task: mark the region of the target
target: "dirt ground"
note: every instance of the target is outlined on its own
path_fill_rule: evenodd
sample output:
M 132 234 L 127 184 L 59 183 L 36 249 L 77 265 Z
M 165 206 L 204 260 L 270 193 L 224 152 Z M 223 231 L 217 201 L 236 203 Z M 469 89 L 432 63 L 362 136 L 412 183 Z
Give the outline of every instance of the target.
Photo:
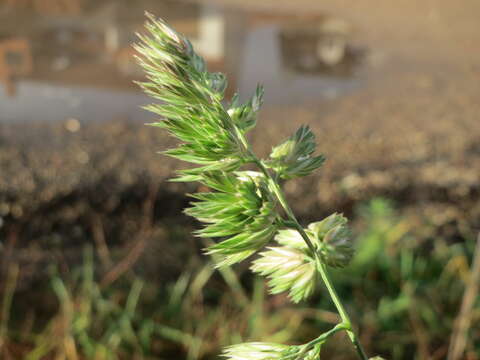
M 459 224 L 467 223 L 472 227 L 480 227 L 480 51 L 477 46 L 480 35 L 480 2 L 472 0 L 454 2 L 449 0 L 388 2 L 379 0 L 359 1 L 265 0 L 261 2 L 250 0 L 222 0 L 240 8 L 284 12 L 306 12 L 317 11 L 345 19 L 354 27 L 353 41 L 368 49 L 364 67 L 359 74 L 362 84 L 360 89 L 332 100 L 286 107 L 266 108 L 252 137 L 255 148 L 263 154 L 301 124 L 310 123 L 318 137 L 319 150 L 327 156 L 327 164 L 318 175 L 286 185 L 287 193 L 304 219 L 314 218 L 333 209 L 351 213 L 353 204 L 377 195 L 389 197 L 413 212 L 424 215 L 438 226 L 447 226 L 447 234 L 454 234 Z M 172 143 L 164 134 L 151 128 L 114 121 L 102 124 L 87 124 L 73 134 L 63 124 L 9 125 L 0 123 L 0 215 L 3 219 L 0 236 L 13 239 L 13 243 L 49 248 L 51 231 L 79 242 L 85 237 L 95 237 L 90 223 L 91 213 L 102 213 L 108 220 L 107 232 L 113 238 L 118 234 L 126 242 L 139 227 L 143 217 L 142 206 L 154 194 L 158 195 L 154 205 L 154 220 L 167 216 L 178 216 L 185 201 L 184 192 L 193 189 L 165 182 L 181 164 L 154 153 Z

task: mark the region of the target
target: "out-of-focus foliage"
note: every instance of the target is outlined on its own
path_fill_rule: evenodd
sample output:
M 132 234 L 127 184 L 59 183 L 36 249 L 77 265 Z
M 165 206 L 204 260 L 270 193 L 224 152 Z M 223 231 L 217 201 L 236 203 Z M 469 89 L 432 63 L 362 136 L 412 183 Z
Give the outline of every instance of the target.
M 389 201 L 378 198 L 358 208 L 359 222 L 358 233 L 362 234 L 356 239 L 357 253 L 351 265 L 342 273 L 338 272 L 334 274 L 341 294 L 351 300 L 349 305 L 358 316 L 356 321 L 360 326 L 366 342 L 372 344 L 389 359 L 400 359 L 413 358 L 416 353 L 419 359 L 436 358 L 445 358 L 454 321 L 460 307 L 465 285 L 469 275 L 469 267 L 474 249 L 474 238 L 466 238 L 464 242 L 454 242 L 438 237 L 421 238 L 415 235 L 423 232 L 409 218 L 400 216 L 394 209 Z M 474 328 L 470 334 L 468 353 L 476 360 L 480 351 L 480 330 Z M 480 322 L 480 304 L 477 300 L 477 306 L 473 316 L 472 324 Z
M 15 359 L 49 359 L 64 355 L 69 360 L 96 355 L 98 359 L 193 359 L 213 359 L 222 347 L 235 342 L 248 342 L 261 337 L 265 342 L 296 344 L 323 330 L 325 322 L 336 323 L 337 316 L 327 310 L 332 308 L 330 303 L 314 297 L 311 304 L 324 310 L 310 308 L 298 309 L 283 305 L 288 304 L 283 294 L 267 299 L 262 279 L 258 279 L 250 286 L 250 277 L 240 278 L 229 268 L 221 268 L 216 276 L 213 262 L 206 265 L 193 264 L 178 280 L 165 286 L 126 276 L 108 287 L 102 287 L 97 282 L 91 259 L 87 253 L 85 264 L 69 277 L 52 275 L 50 293 L 58 299 L 58 305 L 45 326 L 38 318 L 34 326 L 28 325 L 29 320 L 19 323 L 11 318 L 9 322 L 1 321 L 4 356 L 7 352 Z M 474 242 L 467 237 L 464 242 L 449 243 L 445 239 L 414 236 L 415 233 L 424 233 L 412 219 L 399 214 L 388 200 L 376 199 L 358 208 L 352 232 L 364 234 L 356 239 L 358 258 L 340 272 L 333 273 L 341 294 L 352 312 L 356 314 L 368 350 L 381 353 L 385 359 L 398 360 L 431 357 L 441 359 L 445 357 L 454 320 L 457 315 L 469 269 Z M 478 360 L 480 332 L 474 325 L 471 330 L 467 347 L 468 359 Z M 322 356 L 327 358 L 338 351 L 338 347 L 349 348 L 346 338 L 338 336 L 322 347 Z M 13 293 L 12 280 L 2 300 L 5 309 L 20 312 L 19 295 Z M 480 322 L 480 305 L 478 299 L 472 315 L 472 325 Z M 347 354 L 338 359 L 354 359 Z

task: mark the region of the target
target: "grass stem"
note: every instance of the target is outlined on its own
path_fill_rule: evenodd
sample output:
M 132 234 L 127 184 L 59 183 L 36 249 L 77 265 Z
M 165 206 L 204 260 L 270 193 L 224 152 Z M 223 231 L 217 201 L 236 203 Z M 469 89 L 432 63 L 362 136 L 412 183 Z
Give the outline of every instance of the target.
M 303 228 L 299 223 L 290 207 L 282 190 L 278 182 L 272 176 L 261 160 L 258 159 L 251 149 L 249 149 L 250 156 L 252 157 L 253 161 L 267 178 L 272 192 L 274 193 L 283 209 L 284 209 L 289 221 L 302 237 L 305 242 L 316 258 L 318 271 L 341 318 L 343 326 L 355 349 L 360 359 L 365 360 L 369 360 L 356 334 L 352 328 L 350 318 L 343 305 L 339 297 L 329 276 L 326 265 L 319 257 L 313 244 Z M 247 142 L 243 139 L 243 143 Z

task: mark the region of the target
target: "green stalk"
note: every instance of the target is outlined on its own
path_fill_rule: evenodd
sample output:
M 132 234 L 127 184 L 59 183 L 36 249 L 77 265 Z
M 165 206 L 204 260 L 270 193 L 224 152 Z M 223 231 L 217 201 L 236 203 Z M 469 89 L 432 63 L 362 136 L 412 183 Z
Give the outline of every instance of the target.
M 345 330 L 349 327 L 347 325 L 343 323 L 338 323 L 335 327 L 328 331 L 324 333 L 315 339 L 304 345 L 308 348 L 324 342 L 331 336 L 340 331 Z
M 333 301 L 342 320 L 346 325 L 345 329 L 357 353 L 362 360 L 369 360 L 355 332 L 353 331 L 350 318 L 343 305 L 329 277 L 327 269 L 325 264 L 321 261 L 317 255 L 317 267 L 319 271 L 323 281 L 327 288 L 332 300 Z
M 284 194 L 279 184 L 272 176 L 261 160 L 258 159 L 251 149 L 248 149 L 249 153 L 253 161 L 267 178 L 271 189 L 277 198 L 282 207 L 285 211 L 292 228 L 298 231 L 309 248 L 316 257 L 317 268 L 333 302 L 342 320 L 342 323 L 360 359 L 365 360 L 369 360 L 355 332 L 353 331 L 350 318 L 343 305 L 339 297 L 329 276 L 326 265 L 319 257 L 314 246 L 303 228 L 299 223 L 287 202 Z M 244 138 L 240 139 L 243 144 L 247 144 Z

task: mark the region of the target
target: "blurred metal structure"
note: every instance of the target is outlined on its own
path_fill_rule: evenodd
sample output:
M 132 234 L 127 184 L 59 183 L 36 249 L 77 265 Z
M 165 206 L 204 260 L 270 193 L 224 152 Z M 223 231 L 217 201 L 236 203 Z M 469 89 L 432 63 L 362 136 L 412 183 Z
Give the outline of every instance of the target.
M 140 79 L 143 75 L 135 60 L 132 45 L 137 39 L 135 33 L 142 32 L 145 19 L 145 10 L 167 20 L 171 25 L 190 38 L 199 53 L 206 59 L 211 70 L 235 74 L 240 61 L 240 53 L 245 33 L 242 14 L 230 12 L 220 6 L 177 0 L 140 0 L 133 2 L 126 0 L 8 0 L 2 5 L 7 8 L 0 22 L 0 34 L 18 34 L 16 27 L 20 23 L 21 35 L 32 43 L 32 55 L 35 60 L 35 73 L 31 75 L 38 81 L 52 81 L 61 83 L 90 85 L 89 80 L 97 85 L 132 87 L 131 79 Z M 231 78 L 230 86 L 234 87 L 235 79 Z
M 27 39 L 20 37 L 18 38 L 8 38 L 0 41 L 0 79 L 5 85 L 7 94 L 12 97 L 15 93 L 14 79 L 18 76 L 28 76 L 33 70 L 33 62 L 30 45 Z
M 83 0 L 6 0 L 7 6 L 31 10 L 35 11 L 41 14 L 48 15 L 72 15 L 79 14 L 82 9 L 82 4 Z

